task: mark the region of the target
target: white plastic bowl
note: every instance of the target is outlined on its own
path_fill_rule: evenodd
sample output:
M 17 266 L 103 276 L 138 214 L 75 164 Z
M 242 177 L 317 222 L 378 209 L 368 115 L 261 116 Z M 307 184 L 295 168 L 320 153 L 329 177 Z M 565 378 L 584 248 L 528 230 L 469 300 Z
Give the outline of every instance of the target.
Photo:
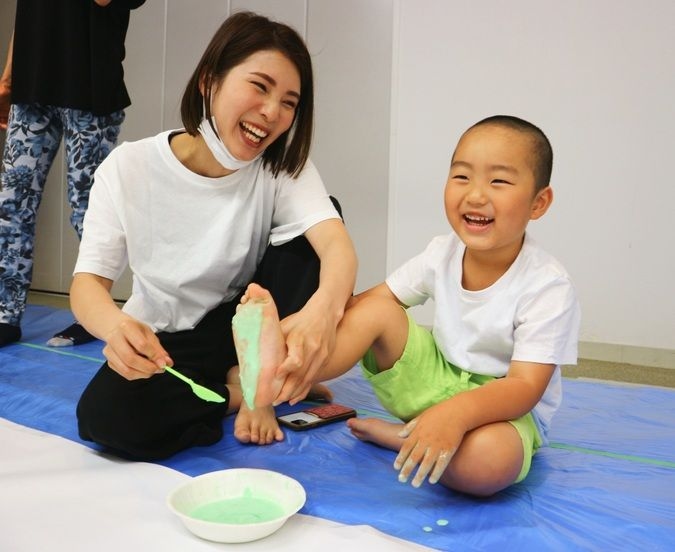
M 183 484 L 170 493 L 167 498 L 168 507 L 179 517 L 188 530 L 203 539 L 224 543 L 236 543 L 247 542 L 263 538 L 275 532 L 286 522 L 288 518 L 299 511 L 305 503 L 306 495 L 305 490 L 299 482 L 283 474 L 269 470 L 241 468 L 217 471 L 198 476 Z M 211 508 L 211 516 L 204 515 L 204 508 Z

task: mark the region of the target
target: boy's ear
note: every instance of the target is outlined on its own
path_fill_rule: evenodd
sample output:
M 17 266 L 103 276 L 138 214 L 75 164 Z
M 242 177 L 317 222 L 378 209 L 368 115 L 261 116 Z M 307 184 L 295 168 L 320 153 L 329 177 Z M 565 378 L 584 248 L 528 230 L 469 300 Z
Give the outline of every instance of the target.
M 537 193 L 533 202 L 530 220 L 536 220 L 544 215 L 550 206 L 553 200 L 553 192 L 552 187 L 548 186 Z

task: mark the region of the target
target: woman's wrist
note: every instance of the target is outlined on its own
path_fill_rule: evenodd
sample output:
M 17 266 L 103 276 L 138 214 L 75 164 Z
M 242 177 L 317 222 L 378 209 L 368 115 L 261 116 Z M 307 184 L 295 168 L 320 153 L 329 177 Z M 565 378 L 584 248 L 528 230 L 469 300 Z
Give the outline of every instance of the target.
M 345 303 L 336 299 L 334 295 L 326 293 L 320 289 L 307 301 L 306 307 L 317 310 L 324 317 L 329 316 L 336 328 L 344 315 L 345 307 Z

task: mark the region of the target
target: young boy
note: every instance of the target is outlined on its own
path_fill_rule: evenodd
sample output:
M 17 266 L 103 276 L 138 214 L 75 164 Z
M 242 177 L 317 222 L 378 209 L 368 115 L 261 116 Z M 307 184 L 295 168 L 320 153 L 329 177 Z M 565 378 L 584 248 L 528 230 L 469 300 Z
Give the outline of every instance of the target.
M 380 284 L 352 299 L 338 328 L 334 355 L 318 374 L 310 374 L 302 381 L 292 380 L 277 370 L 276 381 L 285 380 L 275 402 L 300 399 L 311 381 L 331 379 L 348 371 L 363 355 L 363 371 L 384 407 L 407 424 L 393 423 L 377 419 L 352 419 L 347 423 L 356 437 L 399 451 L 394 464 L 403 483 L 417 470 L 411 484 L 419 486 L 425 480 L 478 496 L 489 496 L 526 477 L 534 453 L 545 441 L 550 422 L 561 401 L 560 364 L 576 363 L 580 310 L 566 270 L 525 233 L 528 222 L 544 216 L 554 197 L 549 184 L 552 165 L 551 145 L 541 130 L 527 121 L 509 116 L 494 116 L 476 123 L 463 134 L 453 155 L 445 193 L 445 213 L 454 233 L 434 238 L 424 252 L 407 262 Z M 284 347 L 274 336 L 275 308 L 267 291 L 253 285 L 242 302 L 263 304 L 265 348 Z M 402 307 L 423 304 L 430 297 L 436 302 L 433 331 L 418 326 Z

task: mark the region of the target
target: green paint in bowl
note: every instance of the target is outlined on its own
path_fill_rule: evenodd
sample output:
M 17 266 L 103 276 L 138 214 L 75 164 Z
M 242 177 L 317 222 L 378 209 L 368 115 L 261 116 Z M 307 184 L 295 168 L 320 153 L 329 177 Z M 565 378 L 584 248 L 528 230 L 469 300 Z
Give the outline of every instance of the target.
M 269 470 L 244 468 L 211 472 L 190 479 L 170 493 L 167 498 L 167 506 L 182 522 L 187 529 L 197 536 L 214 542 L 231 543 L 247 542 L 263 538 L 277 531 L 287 520 L 304 506 L 306 498 L 305 490 L 299 482 L 281 473 Z
M 189 515 L 196 519 L 204 521 L 229 524 L 248 524 L 265 522 L 277 519 L 284 515 L 284 509 L 277 503 L 271 500 L 244 495 L 243 497 L 219 500 L 198 506 Z

